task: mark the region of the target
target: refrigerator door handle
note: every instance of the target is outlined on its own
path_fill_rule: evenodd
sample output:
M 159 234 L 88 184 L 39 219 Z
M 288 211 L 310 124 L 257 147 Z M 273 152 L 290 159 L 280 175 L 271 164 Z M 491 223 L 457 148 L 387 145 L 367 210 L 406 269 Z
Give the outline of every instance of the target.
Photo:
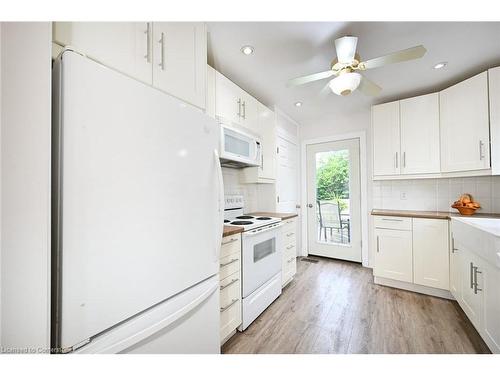
M 214 158 L 216 166 L 217 179 L 218 187 L 218 215 L 216 225 L 219 229 L 216 233 L 217 237 L 215 243 L 216 248 L 215 251 L 215 261 L 219 262 L 218 261 L 220 256 L 220 249 L 222 245 L 223 228 L 224 216 L 224 188 L 222 171 L 222 167 L 220 163 L 219 153 L 218 153 L 217 149 L 214 149 Z

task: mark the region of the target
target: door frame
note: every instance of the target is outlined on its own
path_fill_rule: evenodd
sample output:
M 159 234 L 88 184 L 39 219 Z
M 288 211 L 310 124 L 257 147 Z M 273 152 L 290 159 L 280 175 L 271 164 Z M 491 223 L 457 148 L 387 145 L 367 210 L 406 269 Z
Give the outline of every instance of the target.
M 314 144 L 341 141 L 353 139 L 358 139 L 360 155 L 359 156 L 360 188 L 361 200 L 360 204 L 361 212 L 361 243 L 362 265 L 369 268 L 368 227 L 368 210 L 367 195 L 368 191 L 367 182 L 367 162 L 366 139 L 366 130 L 357 132 L 347 133 L 305 140 L 301 141 L 301 192 L 302 222 L 302 242 L 301 255 L 308 256 L 307 246 L 308 242 L 308 215 L 304 214 L 307 207 L 307 167 L 306 146 Z

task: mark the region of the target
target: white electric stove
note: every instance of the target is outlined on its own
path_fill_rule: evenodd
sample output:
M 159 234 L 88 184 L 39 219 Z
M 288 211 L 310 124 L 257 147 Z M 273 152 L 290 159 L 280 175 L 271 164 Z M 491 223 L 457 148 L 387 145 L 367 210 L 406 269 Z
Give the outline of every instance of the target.
M 242 195 L 227 195 L 225 201 L 224 224 L 243 228 L 242 239 L 242 324 L 238 330 L 244 330 L 278 297 L 281 293 L 282 240 L 281 222 L 280 218 L 244 214 L 244 200 Z

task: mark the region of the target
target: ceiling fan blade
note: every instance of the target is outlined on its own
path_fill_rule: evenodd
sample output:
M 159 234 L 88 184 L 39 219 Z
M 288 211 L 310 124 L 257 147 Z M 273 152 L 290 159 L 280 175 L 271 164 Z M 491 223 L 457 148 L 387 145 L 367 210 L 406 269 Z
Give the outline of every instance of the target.
M 371 96 L 376 96 L 381 92 L 382 88 L 364 76 L 362 76 L 362 78 L 358 87 L 359 90 L 365 94 Z
M 375 68 L 394 63 L 406 61 L 415 59 L 423 57 L 426 53 L 426 49 L 421 45 L 403 50 L 396 52 L 383 56 L 371 59 L 361 63 L 360 65 L 364 66 L 364 69 L 370 69 Z
M 358 37 L 346 36 L 335 40 L 335 47 L 336 49 L 338 62 L 344 64 L 348 64 L 352 62 L 355 56 Z
M 331 70 L 313 74 L 292 79 L 288 81 L 287 86 L 296 86 L 308 83 L 319 80 L 325 79 L 333 75 L 335 73 Z

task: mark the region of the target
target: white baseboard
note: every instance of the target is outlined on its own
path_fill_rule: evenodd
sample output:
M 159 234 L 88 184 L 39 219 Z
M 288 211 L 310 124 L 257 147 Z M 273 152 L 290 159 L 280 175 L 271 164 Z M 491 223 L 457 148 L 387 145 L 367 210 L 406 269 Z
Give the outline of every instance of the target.
M 374 283 L 380 285 L 396 288 L 433 296 L 453 300 L 455 300 L 450 291 L 446 290 L 429 287 L 406 282 L 395 280 L 374 276 Z

